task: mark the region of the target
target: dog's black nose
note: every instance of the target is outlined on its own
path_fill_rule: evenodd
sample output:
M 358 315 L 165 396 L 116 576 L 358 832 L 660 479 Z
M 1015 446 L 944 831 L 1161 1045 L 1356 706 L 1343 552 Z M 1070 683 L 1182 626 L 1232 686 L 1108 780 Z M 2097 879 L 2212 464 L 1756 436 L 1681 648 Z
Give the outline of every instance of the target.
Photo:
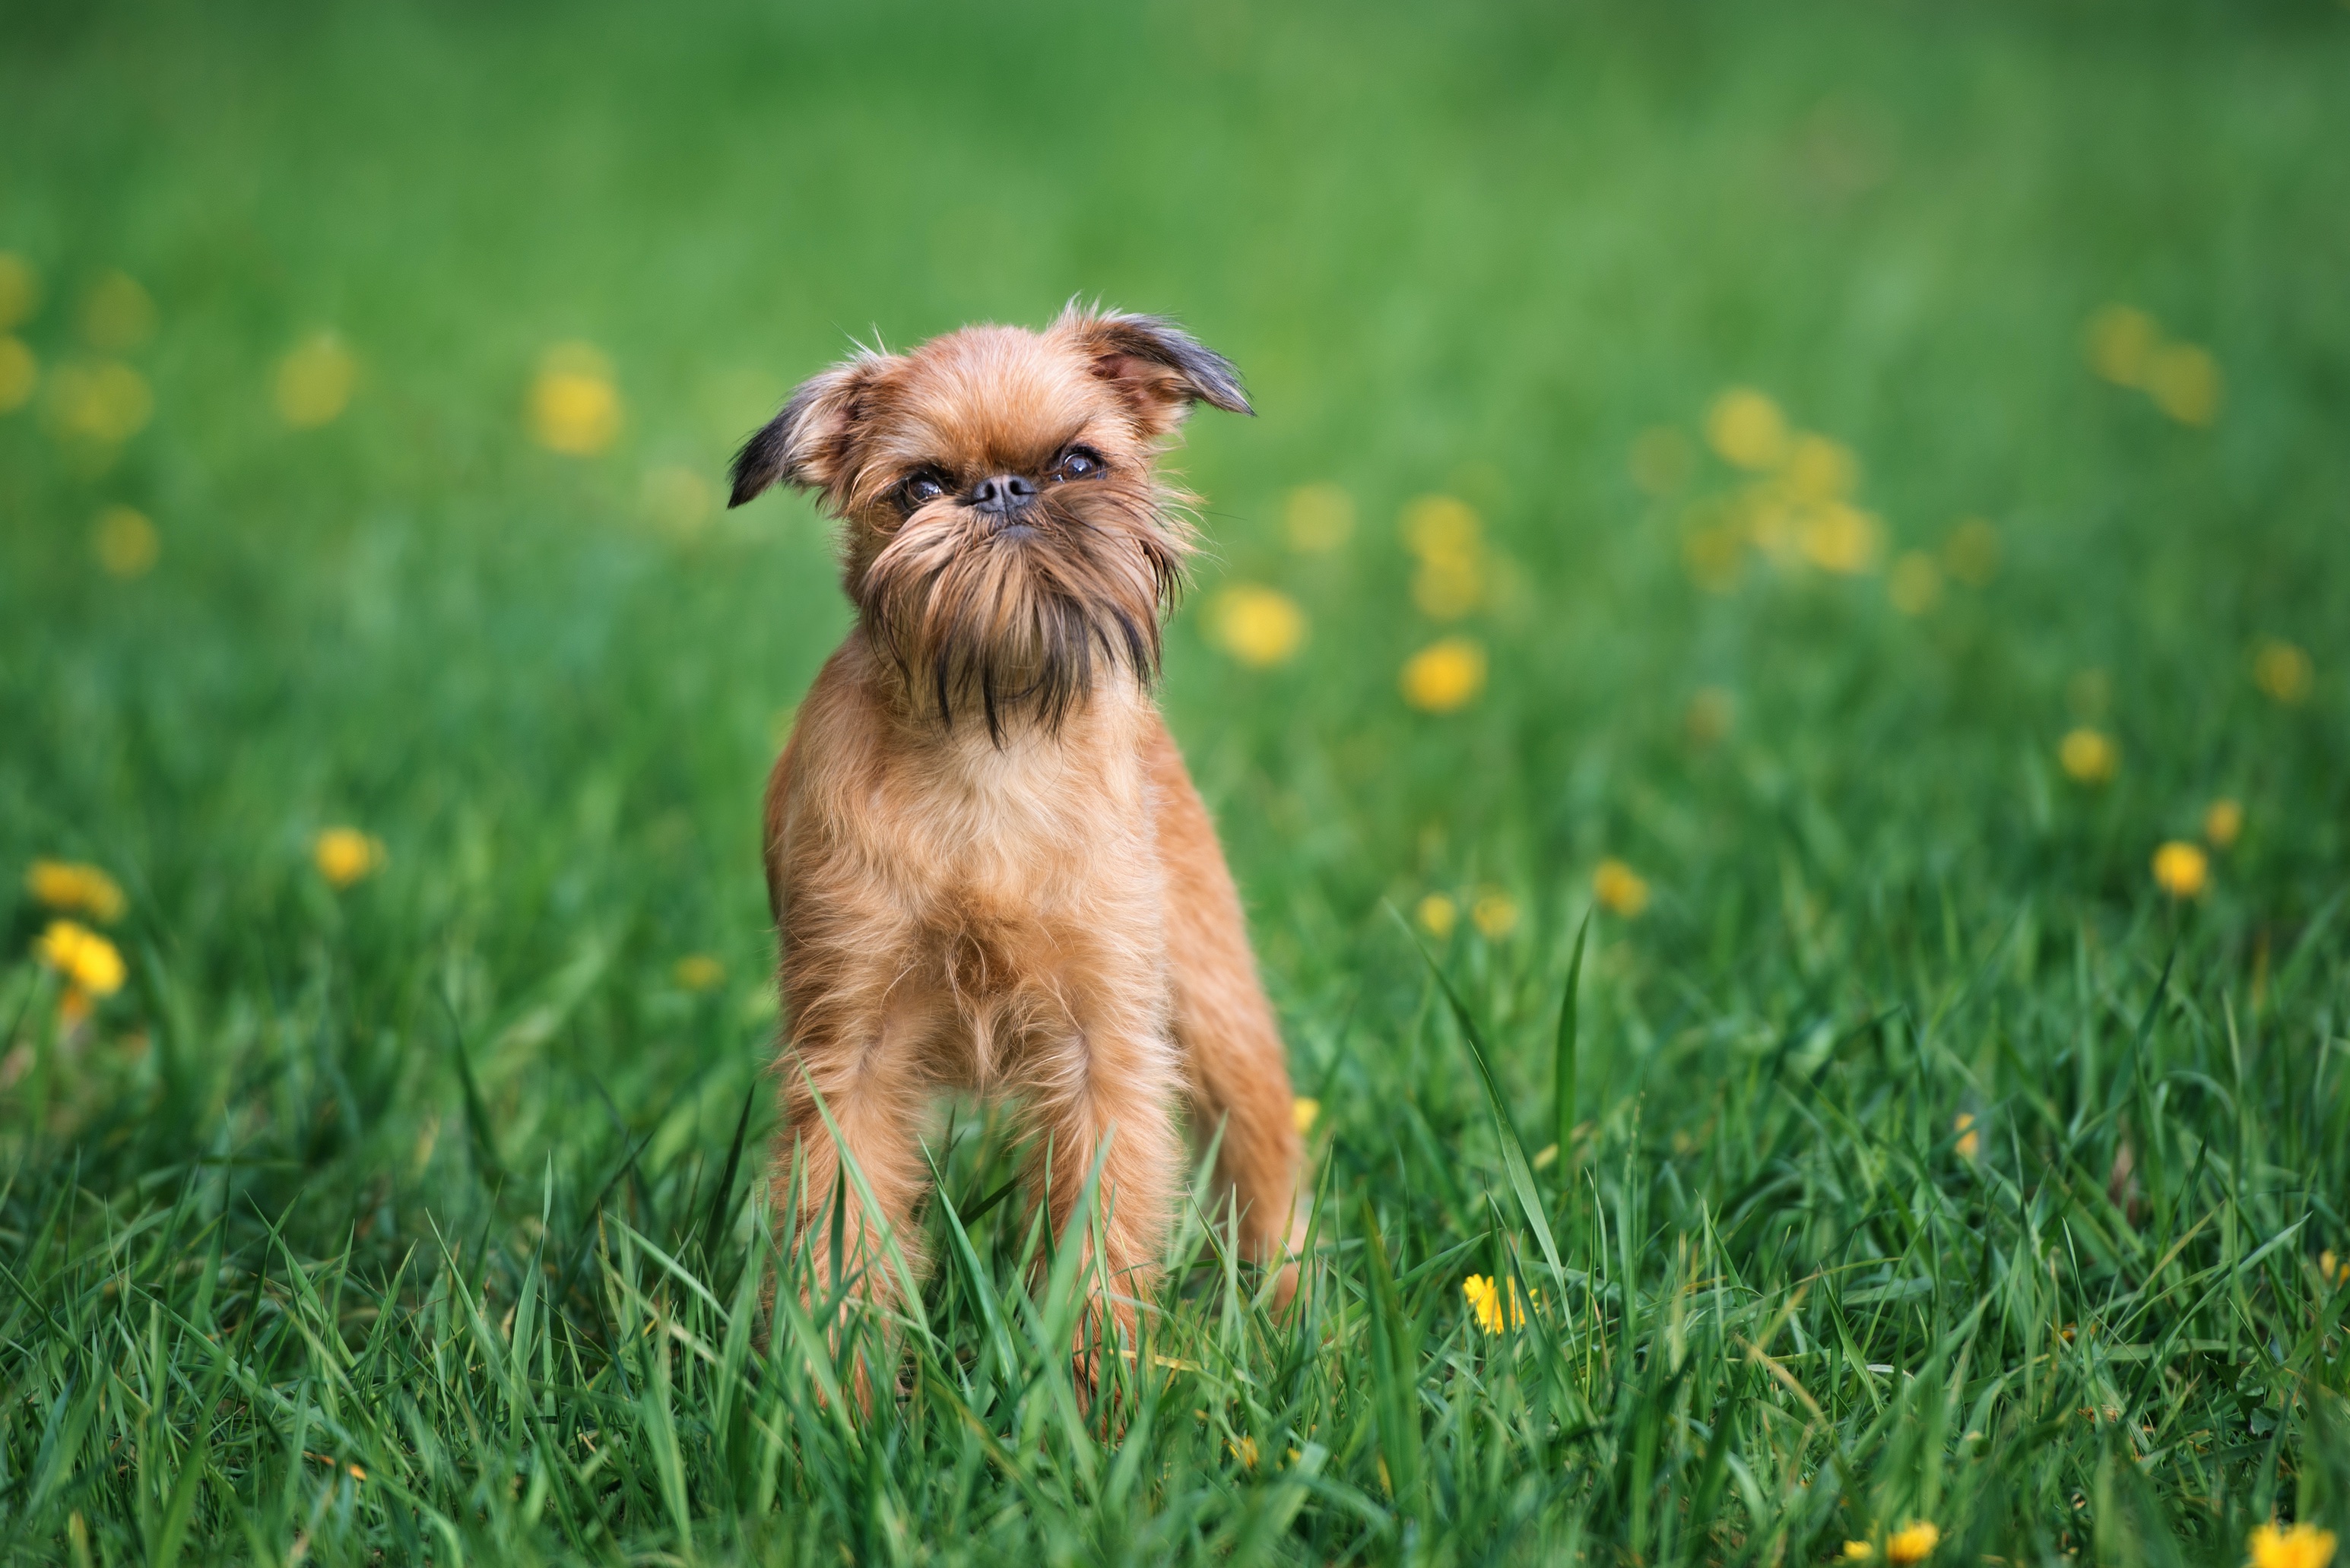
M 972 490 L 969 504 L 977 511 L 1002 515 L 1011 515 L 1024 510 L 1037 494 L 1037 486 L 1030 479 L 1015 474 L 1005 474 L 983 480 Z

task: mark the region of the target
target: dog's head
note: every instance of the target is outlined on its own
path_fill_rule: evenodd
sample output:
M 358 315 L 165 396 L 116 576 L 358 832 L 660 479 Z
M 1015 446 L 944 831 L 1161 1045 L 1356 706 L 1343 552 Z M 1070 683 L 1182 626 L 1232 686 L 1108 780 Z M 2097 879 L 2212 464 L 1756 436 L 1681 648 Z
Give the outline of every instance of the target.
M 990 326 L 966 327 L 899 356 L 866 352 L 808 380 L 735 456 L 731 505 L 741 505 L 779 482 L 810 488 L 842 523 L 845 587 L 878 644 L 905 675 L 913 701 L 946 724 L 976 709 L 998 740 L 1009 717 L 1029 711 L 1054 727 L 1090 691 L 1098 670 L 1149 681 L 1159 667 L 1160 618 L 1180 579 L 1191 535 L 1154 468 L 1158 448 L 1197 402 L 1252 413 L 1233 367 L 1165 320 L 1071 306 L 1045 332 Z

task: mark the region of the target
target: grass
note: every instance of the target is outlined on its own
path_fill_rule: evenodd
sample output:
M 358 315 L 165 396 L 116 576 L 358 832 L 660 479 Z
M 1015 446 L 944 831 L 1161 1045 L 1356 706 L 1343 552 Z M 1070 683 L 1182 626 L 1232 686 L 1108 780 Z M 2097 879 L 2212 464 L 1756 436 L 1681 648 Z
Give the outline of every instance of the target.
M 783 13 L 740 8 L 19 8 L 2 23 L 0 244 L 36 267 L 45 302 L 16 328 L 47 379 L 0 434 L 0 871 L 85 859 L 120 881 L 126 982 L 77 1025 L 33 946 L 52 912 L 17 898 L 0 977 L 0 1548 L 17 1562 L 1818 1562 L 1928 1520 L 1939 1562 L 2239 1563 L 2256 1522 L 2350 1523 L 2342 1284 L 2321 1263 L 2350 1250 L 2348 537 L 2341 526 L 2347 210 L 2322 156 L 2345 132 L 2350 14 L 2329 6 L 1859 5 Z M 838 1352 L 758 1285 L 830 1244 L 757 1212 L 774 1023 L 755 795 L 793 702 L 845 625 L 818 522 L 797 502 L 719 515 L 696 488 L 775 396 L 874 323 L 895 343 L 982 316 L 1037 321 L 1076 291 L 1180 315 L 1244 369 L 1263 418 L 1201 417 L 1184 460 L 1214 549 L 1173 631 L 1165 704 L 1226 836 L 1314 1124 L 1317 1238 L 1305 1309 L 1280 1322 L 1193 1210 L 1150 1341 L 1112 1376 L 1122 1430 L 1088 1422 L 1062 1351 L 1081 1280 L 1015 1201 L 1003 1119 L 966 1105 L 941 1128 L 918 1303 L 859 1331 L 904 1366 L 899 1396 L 853 1416 Z M 1853 574 L 1757 546 L 1744 475 L 1705 449 L 1706 410 L 1738 383 L 1855 451 L 1884 548 Z M 2084 367 L 2083 322 L 2118 300 L 2216 357 L 2225 395 L 2207 429 Z M 523 414 L 543 353 L 579 339 L 606 356 L 626 418 L 597 456 L 545 451 Z M 1465 616 L 1421 614 L 1398 516 L 1430 492 L 1469 502 L 1487 541 Z M 348 410 L 291 431 L 270 401 L 279 357 L 327 327 L 357 357 Z M 1218 646 L 1215 595 L 1238 582 L 1278 588 L 1311 628 L 1295 659 L 1260 670 Z M 154 413 L 124 441 L 74 434 L 58 389 L 101 358 L 135 370 Z M 1397 671 L 1440 635 L 1475 638 L 1492 674 L 1458 712 L 1408 708 Z M 2147 867 L 2224 795 L 2245 812 L 2199 898 L 2166 898 Z M 1288 495 L 1337 483 L 1357 521 L 1336 551 L 1289 548 Z M 151 518 L 161 555 L 127 577 L 92 558 L 93 519 L 112 505 Z M 379 837 L 381 867 L 338 889 L 310 858 L 330 825 Z M 112 267 L 152 297 L 151 335 L 77 303 Z M 2118 747 L 2107 783 L 2067 777 L 2058 742 L 2087 725 Z M 1533 1303 L 1489 1334 L 1462 1293 L 1473 1273 Z M 1590 910 L 1603 857 L 1646 880 L 1646 909 Z M 1966 516 L 1991 523 L 1996 570 L 1950 541 Z

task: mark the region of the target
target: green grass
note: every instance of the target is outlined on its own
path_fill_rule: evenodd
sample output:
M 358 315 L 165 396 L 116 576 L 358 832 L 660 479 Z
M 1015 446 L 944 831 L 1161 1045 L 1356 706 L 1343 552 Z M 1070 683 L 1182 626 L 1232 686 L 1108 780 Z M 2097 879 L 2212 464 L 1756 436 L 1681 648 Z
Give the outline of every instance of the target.
M 153 420 L 119 446 L 57 439 L 49 391 L 0 421 L 0 1549 L 18 1562 L 1818 1562 L 1914 1518 L 1941 1527 L 1936 1562 L 2234 1563 L 2271 1516 L 2350 1528 L 2342 1292 L 2318 1261 L 2350 1250 L 2350 639 L 2344 140 L 2350 15 L 2335 5 L 1774 5 L 1134 10 L 589 7 L 16 8 L 0 22 L 0 244 L 38 268 L 47 300 L 17 331 L 57 385 L 87 284 L 121 267 L 153 296 L 157 331 L 120 354 L 153 388 Z M 829 1346 L 758 1287 L 828 1241 L 771 1235 L 756 1213 L 774 1021 L 755 805 L 777 733 L 847 618 L 806 504 L 650 516 L 649 472 L 705 476 L 777 394 L 874 326 L 895 344 L 982 317 L 1038 322 L 1075 292 L 1179 315 L 1246 371 L 1262 419 L 1200 418 L 1183 462 L 1213 548 L 1172 634 L 1165 704 L 1225 835 L 1315 1127 L 1317 1242 L 1306 1309 L 1276 1323 L 1195 1212 L 1147 1355 L 1114 1379 L 1122 1430 L 1087 1426 L 1063 1352 L 1077 1282 L 1001 1184 L 1014 1163 L 1001 1116 L 956 1112 L 918 1309 L 866 1331 L 904 1355 L 901 1395 L 854 1417 Z M 1963 516 L 1999 529 L 1999 571 L 1904 615 L 1880 569 L 1842 576 L 1738 546 L 1732 583 L 1691 580 L 1741 480 L 1697 441 L 1708 405 L 1738 383 L 1854 449 L 1892 556 L 1938 553 Z M 48 915 L 13 886 L 40 857 L 96 861 L 122 882 L 128 982 L 75 1030 L 31 948 Z M 2225 371 L 2218 423 L 2191 429 L 2084 367 L 2082 323 L 2109 300 L 2144 307 Z M 1441 626 L 1415 611 L 1398 515 L 1429 492 L 1467 499 L 1496 554 L 1482 607 Z M 576 460 L 535 446 L 521 410 L 541 353 L 576 338 L 610 356 L 628 420 L 608 452 Z M 1233 581 L 1277 586 L 1311 618 L 1298 658 L 1256 671 L 1217 648 L 1202 602 Z M 361 380 L 338 421 L 289 431 L 268 398 L 278 357 L 323 327 L 353 347 Z M 1404 659 L 1448 631 L 1482 641 L 1492 678 L 1462 712 L 1416 714 L 1397 695 Z M 2163 898 L 2148 859 L 2224 794 L 2246 812 L 2201 900 Z M 1591 922 L 1562 1117 L 1556 1048 L 1569 961 L 1603 856 L 1648 879 L 1648 909 Z M 1284 497 L 1307 482 L 1344 486 L 1360 522 L 1336 553 L 1288 549 Z M 1495 889 L 1516 924 L 1424 939 L 1457 1007 L 1394 913 Z M 93 561 L 93 517 L 123 504 L 154 519 L 161 560 L 127 580 Z M 343 822 L 382 838 L 386 865 L 338 893 L 310 865 L 311 836 Z M 1471 1272 L 1522 1280 L 1532 1320 L 1489 1337 L 1461 1294 Z M 1636 485 L 1627 454 L 1660 426 L 1697 455 L 1680 487 Z M 2056 743 L 2085 722 L 2118 742 L 2109 784 L 2067 779 Z M 2305 648 L 2315 680 L 2291 703 L 2252 680 L 2265 639 Z

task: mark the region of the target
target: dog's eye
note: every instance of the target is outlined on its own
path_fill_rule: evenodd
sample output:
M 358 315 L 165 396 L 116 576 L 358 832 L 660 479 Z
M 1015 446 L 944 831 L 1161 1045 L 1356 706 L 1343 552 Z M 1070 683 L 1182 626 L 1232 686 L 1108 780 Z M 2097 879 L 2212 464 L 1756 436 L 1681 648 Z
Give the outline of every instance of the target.
M 1098 476 L 1106 472 L 1106 464 L 1099 454 L 1087 447 L 1072 447 L 1063 453 L 1051 471 L 1051 477 L 1056 481 L 1081 480 Z
M 919 507 L 943 497 L 949 493 L 941 478 L 932 471 L 923 471 L 907 478 L 900 486 L 900 494 L 908 510 Z

